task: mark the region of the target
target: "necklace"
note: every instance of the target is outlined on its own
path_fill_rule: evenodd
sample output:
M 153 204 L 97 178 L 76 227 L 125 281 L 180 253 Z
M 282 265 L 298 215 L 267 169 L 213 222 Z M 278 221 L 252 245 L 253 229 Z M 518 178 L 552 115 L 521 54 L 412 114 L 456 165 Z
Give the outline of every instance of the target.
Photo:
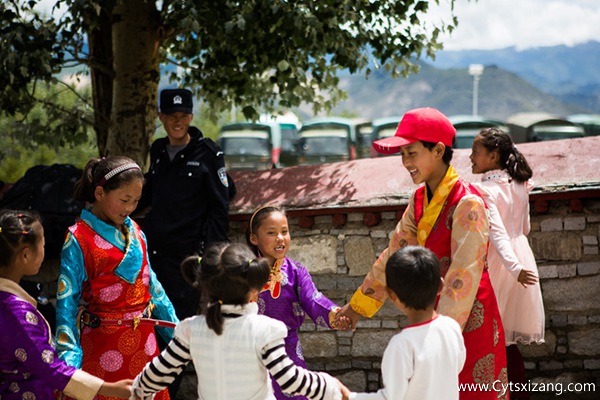
M 263 288 L 263 291 L 270 290 L 272 298 L 276 299 L 280 296 L 281 292 L 281 283 L 283 279 L 283 275 L 281 272 L 281 267 L 283 263 L 284 259 L 277 259 L 271 268 L 270 276 L 268 281 Z

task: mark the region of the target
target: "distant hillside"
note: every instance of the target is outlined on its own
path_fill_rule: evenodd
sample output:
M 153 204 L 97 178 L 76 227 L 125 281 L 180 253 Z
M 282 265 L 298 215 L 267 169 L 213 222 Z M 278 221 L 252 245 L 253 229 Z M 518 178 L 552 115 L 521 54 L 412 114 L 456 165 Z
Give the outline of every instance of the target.
M 473 77 L 468 74 L 467 68 L 438 69 L 423 63 L 419 74 L 410 76 L 406 79 L 392 79 L 386 72 L 376 71 L 367 80 L 362 76 L 341 76 L 341 87 L 348 92 L 348 99 L 336 108 L 335 113 L 345 112 L 364 117 L 375 118 L 402 114 L 412 108 L 424 106 L 436 107 L 447 115 L 464 114 L 472 114 Z M 525 111 L 542 111 L 564 115 L 582 112 L 586 112 L 585 108 L 567 104 L 550 95 L 543 92 L 515 74 L 493 65 L 487 65 L 479 83 L 479 99 L 478 106 L 479 114 L 490 118 L 505 119 L 512 114 Z
M 436 60 L 428 63 L 438 68 L 467 68 L 469 64 L 476 63 L 487 65 L 496 65 L 501 68 L 516 74 L 541 90 L 550 94 L 566 102 L 576 104 L 592 112 L 600 112 L 600 53 L 600 41 L 591 41 L 587 43 L 570 47 L 564 46 L 541 47 L 519 51 L 513 47 L 495 50 L 442 51 L 436 54 Z

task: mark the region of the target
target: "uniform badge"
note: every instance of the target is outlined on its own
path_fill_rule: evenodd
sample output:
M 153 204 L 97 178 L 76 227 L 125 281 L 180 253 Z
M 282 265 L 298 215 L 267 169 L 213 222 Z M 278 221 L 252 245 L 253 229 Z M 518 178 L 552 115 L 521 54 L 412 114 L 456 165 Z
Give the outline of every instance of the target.
M 218 175 L 222 184 L 226 187 L 228 187 L 228 182 L 226 170 L 225 168 L 220 168 L 218 171 Z

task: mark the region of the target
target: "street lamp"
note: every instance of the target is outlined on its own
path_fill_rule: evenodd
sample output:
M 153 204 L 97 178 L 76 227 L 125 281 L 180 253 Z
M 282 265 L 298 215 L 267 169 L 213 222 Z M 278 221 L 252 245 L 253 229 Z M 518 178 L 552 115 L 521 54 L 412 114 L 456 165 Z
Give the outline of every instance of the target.
M 484 66 L 481 64 L 470 64 L 468 72 L 473 76 L 473 106 L 472 104 L 473 110 L 473 116 L 477 116 L 478 112 L 478 88 L 479 80 L 484 70 Z

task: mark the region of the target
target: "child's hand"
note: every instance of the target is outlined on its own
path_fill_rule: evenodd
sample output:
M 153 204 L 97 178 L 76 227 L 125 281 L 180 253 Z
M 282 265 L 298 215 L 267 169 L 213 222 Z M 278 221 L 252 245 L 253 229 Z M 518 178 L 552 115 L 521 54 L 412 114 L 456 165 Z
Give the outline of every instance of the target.
M 351 392 L 350 391 L 342 382 L 336 379 L 338 381 L 342 395 L 342 400 L 348 400 Z
M 522 269 L 519 274 L 518 278 L 518 282 L 522 284 L 524 286 L 523 287 L 527 288 L 527 285 L 531 285 L 537 283 L 538 279 L 537 275 L 533 272 L 525 269 Z
M 360 318 L 360 314 L 353 310 L 349 303 L 344 306 L 336 311 L 334 320 L 336 324 L 340 324 L 346 327 L 340 330 L 356 329 L 356 325 Z
M 126 399 L 130 398 L 131 394 L 130 390 L 134 380 L 126 379 L 115 382 L 104 382 L 99 391 L 98 394 L 109 397 L 117 397 Z

